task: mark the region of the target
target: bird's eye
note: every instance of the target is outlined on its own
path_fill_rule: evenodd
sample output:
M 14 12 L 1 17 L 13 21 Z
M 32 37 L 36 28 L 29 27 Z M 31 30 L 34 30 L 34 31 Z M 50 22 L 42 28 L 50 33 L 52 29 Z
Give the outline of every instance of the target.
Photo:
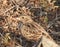
M 22 17 L 23 19 L 25 18 L 23 17 Z

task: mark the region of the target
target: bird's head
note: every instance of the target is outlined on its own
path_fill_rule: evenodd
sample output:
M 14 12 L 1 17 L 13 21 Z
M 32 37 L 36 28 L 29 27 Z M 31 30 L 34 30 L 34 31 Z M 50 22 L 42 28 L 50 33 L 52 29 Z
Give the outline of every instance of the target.
M 33 21 L 30 16 L 19 16 L 21 17 L 17 18 L 17 20 L 22 22 L 25 23 L 31 23 Z

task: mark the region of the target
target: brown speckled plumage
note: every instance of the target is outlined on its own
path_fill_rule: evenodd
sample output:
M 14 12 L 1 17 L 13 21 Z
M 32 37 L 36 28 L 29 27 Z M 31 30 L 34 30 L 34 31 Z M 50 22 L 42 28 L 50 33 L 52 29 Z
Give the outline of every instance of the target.
M 32 20 L 30 16 L 20 16 L 19 21 L 20 21 L 24 24 L 23 25 L 21 28 L 21 33 L 23 37 L 24 37 L 29 41 L 38 41 L 43 35 L 51 39 L 51 38 L 48 33 L 44 30 L 44 28 Z

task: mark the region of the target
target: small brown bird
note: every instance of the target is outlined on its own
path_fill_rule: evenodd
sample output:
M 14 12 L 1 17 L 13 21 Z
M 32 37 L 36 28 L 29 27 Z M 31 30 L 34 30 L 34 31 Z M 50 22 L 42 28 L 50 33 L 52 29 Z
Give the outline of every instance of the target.
M 46 36 L 47 38 L 52 39 L 49 35 L 44 29 L 43 27 L 32 20 L 30 16 L 19 16 L 21 17 L 17 18 L 16 19 L 24 24 L 23 25 L 21 28 L 21 35 L 27 39 L 29 41 L 37 41 L 35 42 L 39 41 L 39 40 L 42 36 Z

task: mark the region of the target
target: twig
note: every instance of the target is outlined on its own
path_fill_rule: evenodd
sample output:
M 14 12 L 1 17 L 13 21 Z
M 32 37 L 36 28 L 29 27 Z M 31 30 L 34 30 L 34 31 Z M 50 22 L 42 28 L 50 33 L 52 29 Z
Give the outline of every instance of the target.
M 60 19 L 60 17 L 58 17 L 56 18 L 48 24 L 47 28 L 49 28 L 53 25 L 56 20 Z
M 16 6 L 14 6 L 10 8 L 5 11 L 4 14 L 14 8 Z
M 4 37 L 0 32 L 0 34 L 4 39 Z
M 5 11 L 5 13 L 14 8 L 16 6 L 14 6 L 9 9 Z
M 14 5 L 13 7 L 12 7 L 8 9 L 4 12 L 1 14 L 0 15 L 4 14 L 9 11 L 15 7 Z M 5 16 L 6 15 L 4 15 L 4 16 Z

